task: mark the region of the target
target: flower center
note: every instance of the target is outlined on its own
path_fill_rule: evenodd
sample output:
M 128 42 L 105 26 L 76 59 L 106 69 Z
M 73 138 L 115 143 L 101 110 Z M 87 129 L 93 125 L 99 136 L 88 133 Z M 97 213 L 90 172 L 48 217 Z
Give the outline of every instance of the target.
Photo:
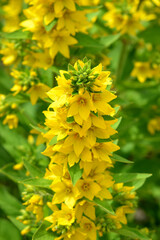
M 72 193 L 72 189 L 68 187 L 66 189 L 66 193 L 68 194 Z
M 92 225 L 89 223 L 85 223 L 85 225 L 84 226 L 87 231 L 90 231 L 92 229 Z
M 84 183 L 82 186 L 83 191 L 89 191 L 90 189 L 90 184 L 88 183 Z

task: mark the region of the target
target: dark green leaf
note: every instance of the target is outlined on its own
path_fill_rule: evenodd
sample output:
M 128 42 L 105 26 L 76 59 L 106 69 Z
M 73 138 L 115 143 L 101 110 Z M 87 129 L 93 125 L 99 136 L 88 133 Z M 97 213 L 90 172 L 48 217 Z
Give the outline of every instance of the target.
M 73 123 L 74 121 L 74 117 L 72 116 L 67 118 L 67 123 Z

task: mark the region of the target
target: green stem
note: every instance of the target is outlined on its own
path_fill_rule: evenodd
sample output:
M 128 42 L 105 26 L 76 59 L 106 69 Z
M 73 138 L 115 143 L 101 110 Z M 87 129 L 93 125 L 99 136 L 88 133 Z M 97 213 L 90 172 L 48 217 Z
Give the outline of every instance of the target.
M 118 83 L 121 79 L 123 72 L 125 64 L 128 54 L 128 43 L 124 38 L 122 41 L 123 46 L 122 44 L 122 48 L 121 51 L 118 65 L 116 75 L 116 82 Z

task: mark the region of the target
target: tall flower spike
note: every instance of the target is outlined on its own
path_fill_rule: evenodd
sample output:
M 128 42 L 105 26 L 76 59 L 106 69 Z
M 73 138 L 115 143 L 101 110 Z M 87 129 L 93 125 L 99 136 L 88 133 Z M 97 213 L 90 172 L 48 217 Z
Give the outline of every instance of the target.
M 46 119 L 46 126 L 50 129 L 44 136 L 47 140 L 47 147 L 44 153 L 52 159 L 44 177 L 53 181 L 50 187 L 54 193 L 52 200 L 48 205 L 54 213 L 45 219 L 53 224 L 49 227 L 55 232 L 60 239 L 96 239 L 97 231 L 101 234 L 108 231 L 108 229 L 121 227 L 121 223 L 126 224 L 127 222 L 125 214 L 132 212 L 131 208 L 133 204 L 131 202 L 133 199 L 124 200 L 124 206 L 121 201 L 117 205 L 112 193 L 120 194 L 114 190 L 114 183 L 110 168 L 114 166 L 113 162 L 110 158 L 113 152 L 119 150 L 118 146 L 114 144 L 110 137 L 117 132 L 112 126 L 117 120 L 112 117 L 115 112 L 114 108 L 108 103 L 117 97 L 106 89 L 111 83 L 110 72 L 102 70 L 102 66 L 100 63 L 96 68 L 91 68 L 91 61 L 85 58 L 83 61 L 79 60 L 73 66 L 69 64 L 68 71 L 60 71 L 60 76 L 57 77 L 58 86 L 48 92 L 48 95 L 53 101 L 45 113 Z M 102 213 L 102 217 L 96 209 L 98 208 L 97 202 L 112 201 L 117 208 L 115 206 L 115 213 L 111 214 Z M 106 228 L 100 224 L 101 218 L 103 218 L 111 224 Z M 122 193 L 126 188 L 121 188 Z M 105 120 L 110 118 L 113 120 Z M 56 204 L 59 207 L 55 208 Z

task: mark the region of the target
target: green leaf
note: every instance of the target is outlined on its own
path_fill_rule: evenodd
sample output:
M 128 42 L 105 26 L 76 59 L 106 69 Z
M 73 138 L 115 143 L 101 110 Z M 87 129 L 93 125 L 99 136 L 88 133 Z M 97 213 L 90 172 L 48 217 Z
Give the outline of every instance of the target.
M 101 44 L 106 47 L 108 47 L 120 38 L 121 34 L 119 33 L 115 35 L 110 35 L 100 38 L 100 44 Z
M 41 188 L 46 188 L 50 189 L 49 186 L 51 185 L 52 181 L 47 179 L 39 178 L 30 178 L 32 179 L 28 179 L 21 181 L 19 181 L 19 183 L 26 184 Z
M 93 202 L 104 211 L 113 215 L 115 215 L 114 211 L 113 210 L 109 200 L 105 200 L 101 201 L 100 199 L 96 198 L 94 198 Z
M 43 25 L 45 26 L 45 30 L 48 32 L 52 30 L 52 28 L 56 25 L 57 21 L 57 19 L 54 19 L 52 22 L 47 25 Z
M 12 223 L 5 219 L 1 218 L 0 221 L 0 240 L 9 240 L 13 239 L 17 240 L 21 240 L 21 236 L 19 232 Z
M 142 240 L 151 240 L 150 238 L 141 233 L 138 229 L 132 228 L 125 226 L 123 226 L 123 228 L 116 230 L 113 231 L 119 234 L 133 239 Z
M 7 214 L 5 215 L 16 216 L 18 215 L 21 208 L 22 207 L 20 202 L 5 189 L 5 187 L 0 187 L 0 208 Z
M 29 172 L 32 177 L 43 177 L 44 176 L 44 172 L 40 171 L 42 170 L 38 168 L 30 163 L 24 159 L 23 158 L 23 162 L 25 167 Z
M 112 128 L 116 130 L 120 124 L 121 123 L 122 117 L 119 117 L 117 122 L 112 125 Z
M 45 229 L 49 226 L 45 223 L 42 223 L 35 233 L 34 234 L 32 238 L 32 240 L 53 240 L 57 237 L 54 232 L 48 231 Z
M 77 41 L 78 39 L 78 44 L 76 44 L 84 47 L 95 48 L 103 49 L 103 45 L 100 44 L 99 41 L 93 38 L 86 34 L 82 33 L 77 33 L 76 36 Z
M 46 133 L 48 131 L 44 129 L 39 127 L 32 124 L 30 124 L 31 127 L 39 132 Z
M 25 172 L 22 168 L 21 171 L 17 171 L 13 170 L 13 165 L 15 164 L 8 164 L 6 165 L 2 168 L 0 169 L 0 173 L 5 175 L 7 177 L 13 181 L 17 183 L 22 180 L 27 179 L 26 174 L 25 176 Z
M 125 163 L 133 163 L 133 162 L 128 160 L 125 158 L 118 155 L 114 153 L 113 153 L 111 157 L 110 158 L 114 161 Z
M 7 217 L 13 224 L 13 226 L 14 224 L 16 228 L 20 230 L 20 231 L 24 229 L 25 225 L 18 220 L 17 221 L 16 217 L 11 216 L 7 216 Z
M 106 142 L 110 142 L 112 140 L 108 138 L 109 139 L 104 139 L 96 138 L 96 142 L 101 143 Z
M 111 116 L 107 115 L 104 115 L 102 116 L 105 121 L 115 120 L 115 118 Z
M 68 80 L 71 78 L 71 75 L 67 73 L 63 73 L 63 74 L 67 81 Z
M 73 167 L 69 167 L 68 165 L 68 169 L 71 177 L 71 179 L 74 186 L 79 179 L 80 179 L 83 173 L 83 171 L 81 168 L 80 170 L 79 163 L 76 163 Z
M 124 183 L 134 181 L 138 179 L 145 179 L 152 176 L 152 174 L 142 173 L 116 173 L 118 174 L 114 174 L 114 179 L 116 183 L 120 183 L 122 182 Z
M 71 117 L 67 117 L 67 121 L 66 119 L 67 123 L 73 123 L 74 121 L 74 117 L 72 115 Z
M 0 167 L 4 167 L 2 166 L 6 165 L 6 163 L 14 162 L 14 158 L 9 154 L 3 146 L 0 146 L 0 154 L 1 158 L 0 163 Z
M 51 145 L 51 146 L 56 144 L 57 142 L 57 136 L 54 136 L 50 142 L 49 141 L 49 145 Z
M 1 35 L 3 38 L 10 39 L 28 39 L 30 34 L 30 32 L 24 31 L 22 31 L 21 29 L 14 32 L 10 33 L 1 33 Z
M 149 42 L 153 44 L 159 44 L 159 38 L 156 36 L 160 36 L 160 29 L 157 21 L 157 24 L 152 25 L 143 31 L 141 31 L 138 35 L 138 37 L 143 38 L 145 41 L 146 42 L 148 43 Z

